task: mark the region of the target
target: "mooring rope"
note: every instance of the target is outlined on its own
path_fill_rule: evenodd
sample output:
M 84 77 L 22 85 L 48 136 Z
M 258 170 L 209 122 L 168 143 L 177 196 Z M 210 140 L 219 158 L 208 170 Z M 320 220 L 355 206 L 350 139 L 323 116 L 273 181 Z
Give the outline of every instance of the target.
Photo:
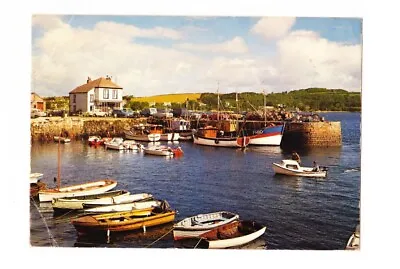
M 174 228 L 171 229 L 166 233 L 159 238 L 154 241 L 150 244 L 144 247 L 147 248 L 154 244 L 164 237 L 172 231 L 173 231 Z
M 32 200 L 35 207 L 40 216 L 41 217 L 44 224 L 47 230 L 49 236 L 52 242 L 52 246 L 58 247 L 58 243 L 57 242 L 54 238 L 50 230 L 44 217 L 41 213 L 38 207 L 32 197 L 31 196 L 31 200 Z
M 202 240 L 204 238 L 200 238 L 200 239 L 195 246 L 194 249 L 196 249 L 199 244 Z

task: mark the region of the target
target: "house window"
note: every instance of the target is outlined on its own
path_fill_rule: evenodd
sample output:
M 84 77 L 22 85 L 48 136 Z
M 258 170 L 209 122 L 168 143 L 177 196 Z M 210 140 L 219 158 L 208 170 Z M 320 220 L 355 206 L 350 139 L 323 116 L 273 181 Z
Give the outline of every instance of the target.
M 90 97 L 90 102 L 93 103 L 94 101 L 94 94 L 91 94 Z
M 73 98 L 73 103 L 76 103 L 76 95 L 74 93 Z
M 113 90 L 112 94 L 112 98 L 114 99 L 118 99 L 118 90 Z
M 109 99 L 109 90 L 107 89 L 103 89 L 103 99 Z

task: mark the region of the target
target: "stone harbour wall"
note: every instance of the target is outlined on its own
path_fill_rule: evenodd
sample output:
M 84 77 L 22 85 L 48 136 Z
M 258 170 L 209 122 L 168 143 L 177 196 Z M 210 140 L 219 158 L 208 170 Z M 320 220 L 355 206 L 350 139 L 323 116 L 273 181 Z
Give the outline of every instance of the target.
M 323 147 L 342 146 L 341 122 L 289 122 L 291 123 L 286 123 L 285 130 L 282 140 L 281 146 L 284 148 L 320 146 Z
M 60 134 L 71 139 L 77 139 L 86 138 L 92 135 L 98 135 L 104 137 L 108 134 L 112 137 L 115 136 L 124 136 L 124 130 L 130 129 L 134 124 L 145 123 L 146 119 L 119 119 L 109 118 L 105 119 L 79 118 L 68 117 L 64 118 L 38 118 L 31 121 L 31 137 L 32 141 L 52 141 L 54 136 L 59 136 Z

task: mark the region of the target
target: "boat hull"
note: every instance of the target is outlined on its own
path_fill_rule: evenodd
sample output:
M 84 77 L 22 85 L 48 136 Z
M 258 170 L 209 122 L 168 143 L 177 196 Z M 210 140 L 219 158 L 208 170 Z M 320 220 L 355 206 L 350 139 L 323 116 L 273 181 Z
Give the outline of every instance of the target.
M 160 201 L 147 201 L 145 202 L 139 202 L 127 203 L 111 205 L 104 206 L 100 205 L 96 207 L 84 209 L 84 213 L 95 214 L 99 214 L 116 212 L 120 212 L 136 210 L 143 209 L 149 209 L 149 212 L 151 212 L 152 208 L 162 205 Z M 94 206 L 94 204 L 91 204 L 90 207 Z M 84 203 L 83 207 L 85 208 L 86 206 Z
M 125 133 L 125 138 L 131 140 L 139 141 L 144 142 L 156 142 L 160 140 L 161 138 L 161 134 L 136 134 L 138 135 L 128 132 Z
M 83 210 L 83 204 L 89 203 L 93 203 L 112 204 L 116 200 L 122 197 L 130 196 L 128 191 L 112 191 L 110 192 L 105 192 L 100 194 L 80 196 L 80 197 L 63 198 L 53 199 L 52 204 L 53 210 L 57 211 L 72 210 Z
M 249 137 L 229 138 L 208 138 L 195 135 L 193 137 L 194 144 L 217 147 L 223 147 L 240 148 L 245 147 L 249 144 L 250 140 L 250 138 Z
M 86 195 L 97 194 L 103 193 L 112 189 L 118 184 L 115 180 L 105 179 L 106 180 L 101 180 L 82 184 L 74 185 L 57 189 L 48 189 L 39 191 L 39 202 L 51 202 L 53 199 L 58 198 L 70 197 Z
M 160 135 L 160 141 L 178 141 L 180 137 L 179 133 L 175 133 L 176 132 L 172 133 L 165 133 Z
M 144 153 L 149 155 L 164 156 L 172 156 L 174 155 L 172 150 L 170 151 L 166 149 L 162 150 L 158 149 L 145 149 L 147 148 L 143 149 Z
M 250 136 L 250 141 L 249 145 L 264 146 L 279 146 L 281 143 L 283 135 L 284 127 L 284 125 L 278 125 L 280 126 L 266 127 L 262 132 L 262 133 Z
M 199 236 L 204 240 L 203 246 L 210 249 L 221 249 L 235 247 L 244 245 L 258 238 L 264 234 L 266 230 L 266 227 L 261 225 L 254 222 L 246 221 L 237 221 L 221 226 Z
M 135 230 L 142 229 L 145 227 L 151 227 L 160 225 L 172 222 L 175 220 L 175 211 L 167 211 L 169 212 L 157 213 L 153 213 L 149 216 L 134 216 L 131 212 L 121 213 L 115 216 L 115 213 L 98 215 L 90 216 L 85 216 L 71 221 L 72 224 L 79 233 L 89 234 L 92 233 L 104 233 L 108 231 L 113 232 L 122 232 Z

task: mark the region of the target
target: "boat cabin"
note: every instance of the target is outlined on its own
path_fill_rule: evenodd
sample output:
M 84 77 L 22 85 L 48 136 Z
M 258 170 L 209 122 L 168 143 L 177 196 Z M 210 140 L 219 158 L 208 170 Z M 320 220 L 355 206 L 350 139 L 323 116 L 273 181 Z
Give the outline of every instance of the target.
M 285 168 L 291 169 L 294 170 L 300 170 L 300 166 L 297 161 L 293 160 L 282 160 L 281 165 Z
M 190 122 L 186 120 L 182 119 L 174 119 L 171 123 L 171 128 L 174 130 L 180 130 L 178 131 L 185 130 L 190 130 Z
M 216 138 L 219 130 L 215 127 L 211 126 L 207 126 L 203 128 L 199 128 L 198 131 L 199 135 L 208 138 Z

